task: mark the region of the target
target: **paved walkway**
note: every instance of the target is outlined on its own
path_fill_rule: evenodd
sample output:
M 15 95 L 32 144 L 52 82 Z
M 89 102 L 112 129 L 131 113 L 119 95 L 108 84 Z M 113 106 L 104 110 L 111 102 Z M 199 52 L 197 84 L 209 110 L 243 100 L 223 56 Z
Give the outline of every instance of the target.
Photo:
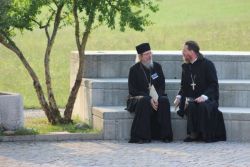
M 65 142 L 0 142 L 0 167 L 63 167 L 145 167 L 190 167 L 204 167 L 208 166 L 219 167 L 250 167 L 250 143 L 229 142 L 205 143 L 184 143 L 179 141 L 170 143 L 153 142 L 149 144 L 128 144 L 127 141 L 69 141 Z M 29 110 L 25 113 L 25 117 L 34 117 L 45 116 L 42 112 L 37 112 L 37 110 Z
M 164 166 L 173 167 L 198 166 L 202 167 L 209 166 L 216 166 L 221 167 L 225 166 L 230 167 L 250 167 L 250 143 L 222 142 L 209 144 L 201 143 L 187 143 L 179 142 L 167 143 L 155 142 L 148 144 L 129 144 L 125 141 L 69 141 L 67 142 L 44 142 L 30 143 L 20 142 L 22 143 L 14 142 L 16 143 L 6 142 L 0 143 L 0 167 L 35 167 L 40 166 L 45 167 L 49 166 L 50 167 L 86 167 L 90 166 L 99 167 L 108 167 L 112 166 L 119 167 L 166 167 Z

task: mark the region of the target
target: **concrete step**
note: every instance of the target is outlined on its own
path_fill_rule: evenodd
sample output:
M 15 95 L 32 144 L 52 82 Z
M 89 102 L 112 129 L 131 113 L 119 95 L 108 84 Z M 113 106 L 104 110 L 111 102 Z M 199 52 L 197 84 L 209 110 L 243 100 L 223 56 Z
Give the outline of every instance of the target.
M 110 106 L 112 105 L 117 106 L 126 104 L 126 100 L 128 93 L 128 84 L 126 78 L 114 79 L 113 78 L 109 79 L 88 79 L 84 78 L 82 82 L 82 87 L 81 91 L 83 92 L 84 97 L 90 98 L 92 99 L 87 101 L 92 102 L 92 106 L 106 106 L 104 105 Z M 250 107 L 250 80 L 219 80 L 220 94 L 220 106 L 227 107 Z M 173 102 L 175 97 L 178 92 L 180 85 L 180 79 L 166 79 L 166 91 L 169 97 L 171 103 Z
M 125 106 L 101 106 L 92 108 L 93 118 L 93 127 L 103 131 L 104 139 L 128 140 L 130 136 L 130 130 L 132 122 L 134 115 L 125 110 L 124 111 Z M 223 112 L 224 120 L 226 128 L 227 134 L 227 141 L 250 141 L 250 135 L 249 131 L 250 123 L 250 108 L 226 107 L 220 107 L 219 109 Z M 179 117 L 176 113 L 172 106 L 171 111 L 171 118 L 174 137 L 175 140 L 181 140 L 185 138 L 186 134 L 186 120 Z
M 127 78 L 128 76 L 129 68 L 134 64 L 136 52 L 134 51 L 108 51 L 100 52 L 90 51 L 86 52 L 85 59 L 85 63 L 83 71 L 83 78 Z M 235 52 L 203 51 L 204 56 L 213 61 L 217 69 L 218 79 L 250 79 L 250 52 Z M 162 65 L 164 74 L 167 79 L 179 79 L 181 76 L 181 64 L 183 63 L 181 51 L 153 51 L 153 59 L 158 62 Z M 71 68 L 71 85 L 75 78 L 78 67 L 78 58 L 79 60 L 78 52 L 72 52 L 70 64 Z

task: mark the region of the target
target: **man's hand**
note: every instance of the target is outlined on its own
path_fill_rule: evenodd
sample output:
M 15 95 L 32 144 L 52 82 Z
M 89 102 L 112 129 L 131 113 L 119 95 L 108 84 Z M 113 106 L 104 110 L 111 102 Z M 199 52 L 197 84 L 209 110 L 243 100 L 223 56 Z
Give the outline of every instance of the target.
M 194 100 L 194 101 L 198 103 L 206 102 L 205 101 L 206 99 L 202 96 L 199 97 Z
M 151 105 L 156 112 L 158 108 L 158 101 L 153 99 L 152 97 L 151 99 Z
M 180 98 L 176 97 L 174 101 L 175 108 L 176 107 L 178 107 L 180 103 Z

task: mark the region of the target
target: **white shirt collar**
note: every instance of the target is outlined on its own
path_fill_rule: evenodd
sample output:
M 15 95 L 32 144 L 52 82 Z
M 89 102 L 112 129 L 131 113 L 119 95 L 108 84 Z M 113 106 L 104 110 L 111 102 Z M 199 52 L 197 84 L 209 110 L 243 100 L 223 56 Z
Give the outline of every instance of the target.
M 190 62 L 192 65 L 197 59 L 196 57 L 196 59 Z

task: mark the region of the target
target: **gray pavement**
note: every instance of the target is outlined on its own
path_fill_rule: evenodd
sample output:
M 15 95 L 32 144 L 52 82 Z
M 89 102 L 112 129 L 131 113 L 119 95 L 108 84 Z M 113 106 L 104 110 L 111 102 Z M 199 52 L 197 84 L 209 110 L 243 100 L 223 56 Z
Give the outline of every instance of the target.
M 102 167 L 118 166 L 125 167 L 149 167 L 156 166 L 154 167 L 168 166 L 172 167 L 179 166 L 177 167 L 193 166 L 191 167 L 200 166 L 204 167 L 207 166 L 246 167 L 250 166 L 250 143 L 225 142 L 209 143 L 210 144 L 202 143 L 184 143 L 180 141 L 178 142 L 168 143 L 154 142 L 147 144 L 128 144 L 127 141 L 68 141 L 66 142 L 38 142 L 34 143 L 20 142 L 4 142 L 0 143 L 0 167 L 35 167 L 39 166 L 46 167 L 56 167 L 60 166 L 65 167 L 89 167 L 87 166 Z
M 153 142 L 148 144 L 128 144 L 127 141 L 110 141 L 95 140 L 91 141 L 74 141 L 52 142 L 0 142 L 0 167 L 80 167 L 153 167 L 190 167 L 204 167 L 208 166 L 219 167 L 250 167 L 250 143 L 236 142 L 199 143 L 186 143 L 179 141 L 177 141 L 170 143 Z M 25 112 L 25 118 L 44 116 L 43 112 L 36 110 L 29 110 Z

